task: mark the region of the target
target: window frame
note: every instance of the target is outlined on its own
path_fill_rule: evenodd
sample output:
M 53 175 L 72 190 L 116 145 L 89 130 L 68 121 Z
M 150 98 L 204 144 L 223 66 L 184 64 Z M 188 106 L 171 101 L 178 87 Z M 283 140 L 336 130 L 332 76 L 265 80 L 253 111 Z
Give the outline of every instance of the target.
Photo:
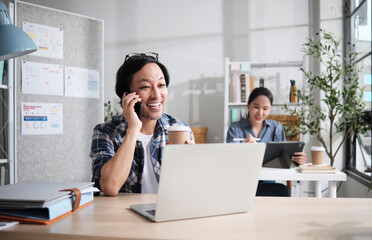
M 371 176 L 360 171 L 356 168 L 357 152 L 357 136 L 355 136 L 347 141 L 346 154 L 347 158 L 346 165 L 347 175 L 365 186 L 370 187 L 372 180 Z M 353 17 L 364 4 L 368 4 L 368 0 L 361 0 L 359 4 L 355 7 L 354 4 L 355 0 L 344 0 L 344 18 L 343 16 L 344 24 L 344 39 L 343 48 L 345 53 L 349 43 L 354 44 L 356 39 L 353 35 L 354 31 L 353 32 L 354 25 L 352 25 L 352 21 Z M 372 59 L 371 47 L 368 53 L 362 54 L 358 60 L 358 63 L 368 58 Z M 366 115 L 371 116 L 371 109 L 366 111 Z

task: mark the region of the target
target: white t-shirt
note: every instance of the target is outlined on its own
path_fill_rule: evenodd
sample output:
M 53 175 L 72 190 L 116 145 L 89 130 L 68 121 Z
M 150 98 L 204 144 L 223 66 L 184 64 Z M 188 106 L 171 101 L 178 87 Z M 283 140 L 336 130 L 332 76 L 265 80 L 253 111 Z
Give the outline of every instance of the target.
M 155 175 L 152 162 L 151 159 L 151 149 L 150 151 L 151 144 L 151 140 L 153 136 L 154 135 L 147 135 L 143 134 L 140 132 L 138 136 L 138 141 L 141 141 L 143 146 L 144 152 L 144 164 L 142 184 L 142 188 L 141 193 L 157 193 L 158 191 L 158 182 Z

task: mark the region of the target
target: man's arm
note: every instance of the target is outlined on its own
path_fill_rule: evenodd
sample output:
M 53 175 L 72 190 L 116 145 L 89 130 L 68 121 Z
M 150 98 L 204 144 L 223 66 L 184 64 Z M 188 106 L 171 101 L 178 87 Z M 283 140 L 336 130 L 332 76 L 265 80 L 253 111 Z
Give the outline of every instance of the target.
M 128 177 L 131 169 L 136 143 L 137 138 L 139 131 L 128 129 L 125 137 L 123 142 L 115 154 L 108 162 L 104 164 L 101 170 L 101 176 L 99 182 L 102 191 L 107 195 L 112 196 L 116 196 Z
M 113 157 L 107 162 L 103 166 L 101 170 L 101 176 L 99 182 L 102 191 L 106 194 L 110 196 L 116 196 L 128 177 L 132 166 L 132 163 L 136 145 L 136 141 L 141 128 L 142 124 L 134 110 L 134 104 L 141 100 L 137 94 L 133 93 L 128 94 L 124 94 L 122 101 L 123 111 L 123 117 L 127 120 L 128 124 L 128 128 L 124 140 L 119 148 Z

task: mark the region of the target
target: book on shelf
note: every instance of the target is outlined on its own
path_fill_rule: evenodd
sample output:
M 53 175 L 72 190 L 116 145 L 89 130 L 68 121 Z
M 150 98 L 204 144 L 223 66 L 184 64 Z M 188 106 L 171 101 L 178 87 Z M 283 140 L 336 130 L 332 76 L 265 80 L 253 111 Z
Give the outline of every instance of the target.
M 248 112 L 247 108 L 232 108 L 230 111 L 230 117 L 231 123 L 238 121 L 242 118 L 245 118 L 247 116 Z
M 332 174 L 336 173 L 336 168 L 335 168 L 331 166 L 322 166 L 304 165 L 300 165 L 299 168 L 301 173 L 315 173 L 317 174 L 321 173 L 328 174 Z
M 255 87 L 254 86 L 254 77 L 253 76 L 249 76 L 249 94 L 252 92 Z M 247 97 L 248 99 L 248 96 Z
M 239 62 L 230 62 L 230 70 L 235 71 L 241 70 L 241 63 Z
M 232 109 L 231 110 L 231 123 L 238 121 L 239 121 L 240 117 L 239 119 L 240 115 L 239 117 L 240 114 L 238 109 L 234 108 Z
M 251 69 L 251 63 L 249 62 L 241 62 L 241 70 L 244 71 L 250 71 Z
M 253 91 L 254 88 L 256 88 L 260 87 L 260 77 L 254 76 L 255 75 L 251 76 L 252 78 L 250 79 L 251 89 L 250 91 Z
M 230 98 L 231 103 L 236 103 L 240 102 L 240 89 L 239 74 L 233 73 L 231 75 L 230 88 L 231 86 L 231 100 Z
M 242 99 L 240 99 L 242 103 L 246 103 L 248 100 L 250 93 L 253 91 L 254 87 L 254 78 L 248 74 L 241 74 L 240 76 L 241 98 Z
M 230 76 L 230 100 L 229 98 L 230 103 L 243 103 L 247 102 L 250 93 L 253 89 L 254 83 L 254 78 L 250 77 L 249 73 L 251 69 L 251 63 L 249 62 L 230 62 L 229 64 Z
M 22 223 L 44 224 L 48 224 L 57 220 L 69 214 L 73 211 L 87 205 L 93 201 L 93 193 L 99 189 L 94 188 L 92 182 L 75 182 L 67 183 L 45 182 L 21 182 L 19 183 L 7 185 L 0 187 L 0 220 L 13 221 L 18 221 Z
M 248 114 L 248 109 L 246 108 L 241 108 L 240 111 L 240 116 L 239 120 L 242 118 L 246 118 Z
M 250 77 L 249 74 L 242 74 L 232 73 L 230 79 L 230 91 L 231 95 L 230 102 L 233 103 L 246 103 L 248 99 L 250 92 L 254 89 L 250 87 L 253 86 L 253 78 Z
M 247 100 L 247 86 L 248 86 L 250 85 L 246 84 L 246 76 L 245 74 L 241 74 L 240 77 L 240 93 L 241 91 L 240 98 L 241 96 L 240 101 L 242 102 L 246 102 Z

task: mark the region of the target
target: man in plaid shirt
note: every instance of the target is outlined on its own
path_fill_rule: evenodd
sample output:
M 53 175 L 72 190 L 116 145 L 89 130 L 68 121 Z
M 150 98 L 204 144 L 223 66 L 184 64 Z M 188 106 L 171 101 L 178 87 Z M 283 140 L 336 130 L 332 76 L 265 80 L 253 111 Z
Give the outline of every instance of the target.
M 97 125 L 94 129 L 90 155 L 92 162 L 93 181 L 106 195 L 115 196 L 120 192 L 146 193 L 157 193 L 159 179 L 161 168 L 161 162 L 163 150 L 168 141 L 168 127 L 174 124 L 188 126 L 184 122 L 162 112 L 168 96 L 169 74 L 164 65 L 159 62 L 157 53 L 150 52 L 148 53 L 136 53 L 127 55 L 123 64 L 119 69 L 116 76 L 116 93 L 121 99 L 123 114 L 113 117 L 104 123 Z M 141 120 L 133 108 L 136 102 L 142 102 L 142 115 Z M 194 134 L 190 131 L 190 140 L 184 143 L 194 144 Z

